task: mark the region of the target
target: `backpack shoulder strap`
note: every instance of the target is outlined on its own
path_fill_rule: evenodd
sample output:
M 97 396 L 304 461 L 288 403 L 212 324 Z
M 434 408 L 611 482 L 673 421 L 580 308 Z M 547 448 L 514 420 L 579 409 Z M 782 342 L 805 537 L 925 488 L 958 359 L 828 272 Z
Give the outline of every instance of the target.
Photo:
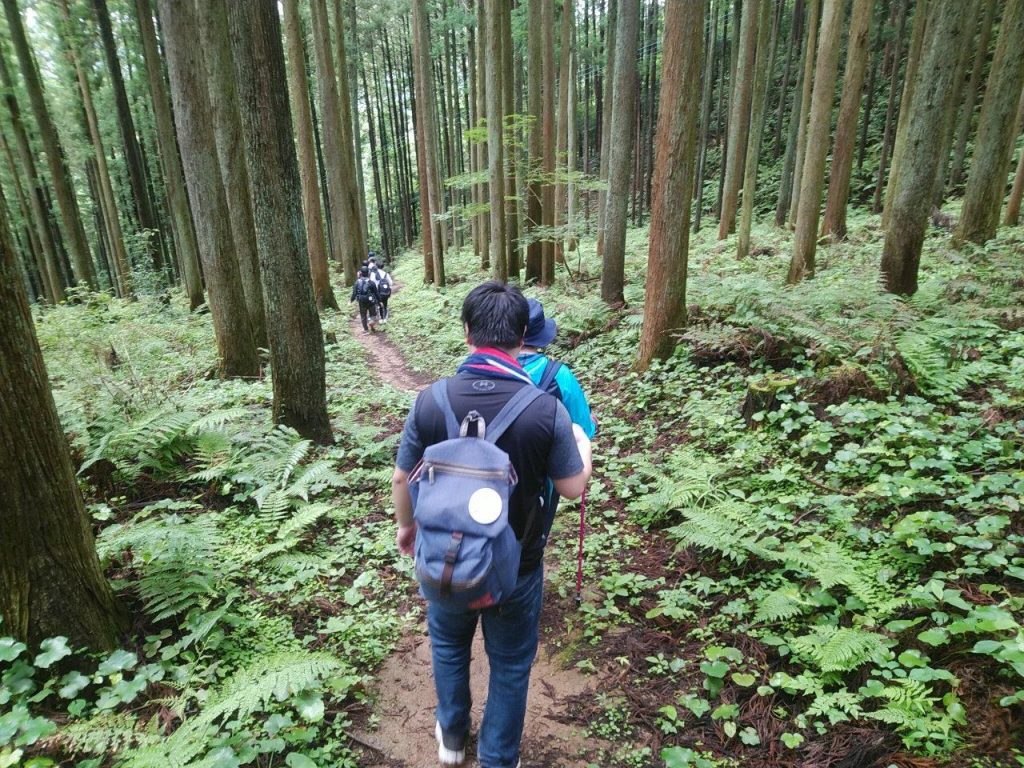
M 498 414 L 486 428 L 486 439 L 494 444 L 512 424 L 535 400 L 545 393 L 534 385 L 524 385 L 509 400 Z
M 442 379 L 431 385 L 431 392 L 436 403 L 444 415 L 448 439 L 453 439 L 459 437 L 460 433 L 460 426 L 450 402 L 447 391 L 447 379 Z
M 544 392 L 548 392 L 557 375 L 558 371 L 562 368 L 563 363 L 556 360 L 549 359 L 542 376 L 537 386 Z

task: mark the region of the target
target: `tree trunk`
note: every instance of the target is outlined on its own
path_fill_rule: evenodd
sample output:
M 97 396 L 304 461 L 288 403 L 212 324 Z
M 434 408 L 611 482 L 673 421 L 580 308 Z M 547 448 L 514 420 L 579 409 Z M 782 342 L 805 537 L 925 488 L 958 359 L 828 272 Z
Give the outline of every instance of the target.
M 600 127 L 601 136 L 600 145 L 599 179 L 603 184 L 598 193 L 598 214 L 596 251 L 598 258 L 603 258 L 606 227 L 605 219 L 607 204 L 608 165 L 611 148 L 611 131 L 613 91 L 615 78 L 616 40 L 618 25 L 619 0 L 608 0 L 608 9 L 606 15 L 605 51 L 606 61 L 603 88 L 603 121 Z M 541 23 L 538 16 L 537 24 Z
M 305 232 L 314 297 L 317 309 L 321 311 L 325 308 L 339 309 L 330 282 L 326 242 L 322 222 L 323 216 L 317 180 L 316 156 L 308 94 L 309 86 L 305 65 L 305 45 L 299 19 L 298 0 L 284 0 L 284 29 L 287 42 L 289 67 L 288 72 L 300 170 Z
M 505 169 L 505 205 L 508 276 L 518 282 L 520 275 L 520 252 L 519 201 L 516 188 L 516 149 L 521 141 L 514 125 L 505 125 L 503 131 L 511 133 L 505 140 L 510 146 L 504 151 Z M 508 4 L 502 4 L 502 46 L 503 120 L 508 121 L 510 115 L 515 115 L 515 76 L 513 50 L 513 39 L 511 29 L 511 10 Z
M 995 237 L 1006 187 L 1010 150 L 1020 128 L 1015 117 L 1024 84 L 1024 0 L 1008 0 L 1001 20 L 999 36 L 980 113 L 973 157 L 965 191 L 959 224 L 953 242 L 970 241 L 980 245 Z
M 916 6 L 910 46 L 904 78 L 904 84 L 901 100 L 901 110 L 897 124 L 889 174 L 885 189 L 885 197 L 882 220 L 882 228 L 888 228 L 891 214 L 891 202 L 901 168 L 902 157 L 905 147 L 907 132 L 910 126 L 907 120 L 910 105 L 913 104 L 914 93 L 918 81 L 917 74 L 923 54 L 923 45 L 927 32 L 931 10 L 931 0 L 918 0 Z
M 716 61 L 718 7 L 712 4 L 710 23 L 704 45 L 705 54 L 702 81 L 701 110 L 698 138 L 698 163 L 695 187 L 696 202 L 694 207 L 693 233 L 700 232 L 703 209 L 705 172 L 708 146 L 711 130 L 713 83 Z M 652 221 L 653 219 L 653 187 L 655 183 L 652 178 Z M 658 172 L 656 164 L 654 174 Z
M 932 0 L 932 8 L 922 54 L 917 83 L 913 90 L 913 100 L 906 106 L 907 132 L 901 167 L 891 206 L 891 222 L 886 235 L 881 265 L 881 273 L 887 290 L 893 293 L 909 295 L 916 292 L 919 261 L 929 214 L 932 207 L 932 190 L 940 158 L 934 148 L 934 138 L 938 134 L 945 112 L 955 108 L 951 96 L 953 78 L 957 67 L 956 57 L 949 55 L 964 45 L 968 33 L 963 22 L 968 9 L 962 0 Z
M 113 257 L 113 281 L 116 294 L 122 298 L 133 298 L 132 274 L 125 247 L 123 234 L 111 183 L 109 171 L 90 86 L 81 62 L 71 27 L 72 22 L 67 0 L 60 0 L 60 9 L 65 26 L 67 52 L 76 74 L 90 138 L 94 151 L 99 199 L 104 212 L 104 222 L 107 228 L 111 253 Z
M 1024 151 L 1022 151 L 1019 157 L 1012 188 L 1007 204 L 1004 220 L 1004 226 L 1016 226 L 1019 222 L 1022 197 L 1024 194 Z
M 474 95 L 479 124 L 482 129 L 486 129 L 486 41 L 487 35 L 486 0 L 476 0 L 476 21 L 478 33 L 474 53 L 477 65 L 477 85 Z M 487 270 L 491 268 L 490 251 L 490 225 L 488 204 L 489 198 L 489 189 L 487 184 L 481 183 L 476 186 L 481 210 L 477 218 L 480 241 L 481 269 Z M 488 166 L 487 151 L 487 140 L 477 141 L 476 147 L 477 165 L 481 175 Z M 539 35 L 534 35 L 530 38 L 539 40 Z
M 967 144 L 970 136 L 978 93 L 989 52 L 990 42 L 999 0 L 988 0 L 980 31 L 967 92 L 964 100 L 958 127 L 949 185 L 953 188 L 958 188 L 964 181 L 964 170 Z
M 551 234 L 555 223 L 554 212 L 555 187 L 554 183 L 556 142 L 555 133 L 555 77 L 554 32 L 555 25 L 554 0 L 542 0 L 541 5 L 542 13 L 540 34 L 542 42 L 542 111 L 543 151 L 542 222 L 545 229 L 545 236 L 542 242 L 542 263 L 540 285 L 549 285 L 554 282 L 555 266 L 554 239 Z
M 853 163 L 863 82 L 867 66 L 869 30 L 875 0 L 854 0 L 850 23 L 846 64 L 841 101 L 832 152 L 832 161 L 826 206 L 822 228 L 822 235 L 831 235 L 833 240 L 841 240 L 846 238 L 846 213 Z
M 723 239 L 735 230 L 737 207 L 744 166 L 744 161 L 750 124 L 750 111 L 753 89 L 757 34 L 758 0 L 745 0 L 741 19 L 740 46 L 737 61 L 736 77 L 732 91 L 729 125 L 728 152 L 725 165 L 725 178 L 719 224 L 718 239 Z
M 559 76 L 557 117 L 556 164 L 560 165 L 567 162 L 569 96 L 569 86 L 574 17 L 574 11 L 571 3 L 563 3 L 560 26 Z M 554 208 L 553 223 L 556 228 L 564 228 L 565 194 L 566 189 L 564 184 L 560 183 L 554 186 Z M 554 257 L 556 262 L 564 263 L 564 234 L 554 240 Z
M 195 39 L 197 24 L 193 0 L 158 0 L 158 9 L 168 68 L 174 112 L 187 186 L 196 225 L 198 245 L 209 294 L 209 301 L 222 372 L 226 376 L 256 376 L 259 372 L 259 360 L 241 284 L 241 277 L 233 246 L 228 209 L 222 182 L 206 79 L 205 66 Z
M 27 239 L 29 248 L 35 261 L 35 267 L 38 274 L 38 282 L 35 287 L 34 299 L 42 302 L 47 301 L 53 305 L 59 301 L 51 283 L 50 267 L 40 239 L 40 232 L 33 226 L 36 216 L 24 190 L 13 154 L 2 130 L 0 130 L 0 141 L 14 185 L 23 222 L 24 239 Z M 8 91 L 4 99 L 13 98 L 13 93 Z
M 348 186 L 350 204 L 358 214 L 359 228 L 359 238 L 352 250 L 358 250 L 358 263 L 365 259 L 367 254 L 368 232 L 361 134 L 358 109 L 354 107 L 357 94 L 356 77 L 356 69 L 348 64 L 348 43 L 346 39 L 346 27 L 350 27 L 353 41 L 356 33 L 356 0 L 348 0 L 349 21 L 346 26 L 341 0 L 335 0 L 335 32 L 337 43 L 339 90 L 339 100 L 343 121 L 344 141 L 352 147 L 353 180 Z
M 165 84 L 153 23 L 153 15 L 149 0 L 136 0 L 137 17 L 147 77 L 156 126 L 165 188 L 171 215 L 171 221 L 178 257 L 191 310 L 194 310 L 204 302 L 202 277 L 199 266 L 198 247 L 186 190 L 171 108 Z
M 543 244 L 538 238 L 536 229 L 543 224 L 542 185 L 539 178 L 543 164 L 543 131 L 542 79 L 543 66 L 542 35 L 536 33 L 527 35 L 528 52 L 527 109 L 532 120 L 529 129 L 529 183 L 527 195 L 527 219 L 529 223 L 530 239 L 527 249 L 527 258 L 525 278 L 526 282 L 540 281 L 542 277 L 543 259 Z M 539 30 L 542 23 L 542 0 L 528 0 L 528 27 L 532 30 Z
M 760 157 L 769 77 L 771 16 L 772 10 L 772 0 L 760 0 L 760 17 L 757 23 L 758 29 L 753 89 L 751 101 L 750 120 L 745 153 L 745 166 L 742 191 L 742 209 L 737 250 L 737 259 L 744 259 L 749 255 L 758 165 Z M 752 7 L 747 11 L 752 12 L 756 9 Z
M 275 421 L 294 428 L 299 434 L 324 446 L 334 442 L 326 406 L 323 331 L 315 308 L 303 219 L 300 176 L 293 137 L 279 18 L 275 0 L 229 0 L 228 15 L 245 150 L 253 191 L 253 210 L 263 290 L 266 299 Z
M 843 4 L 837 0 L 825 0 L 822 12 L 810 115 L 807 131 L 807 145 L 801 174 L 800 191 L 793 252 L 787 282 L 795 283 L 805 278 L 814 276 L 816 241 L 818 222 L 834 95 L 843 18 Z
M 654 171 L 649 253 L 643 325 L 639 342 L 636 368 L 644 371 L 655 358 L 666 359 L 676 346 L 672 334 L 686 325 L 686 285 L 690 208 L 695 170 L 695 151 L 698 127 L 698 106 L 706 1 L 667 0 L 665 11 L 664 50 Z
M 898 20 L 893 55 L 891 61 L 891 71 L 888 100 L 879 164 L 871 209 L 874 214 L 882 211 L 882 194 L 883 186 L 886 176 L 887 164 L 891 154 L 896 122 L 897 96 L 900 92 L 898 86 L 903 37 L 903 32 L 905 27 L 907 6 L 908 0 L 897 0 L 901 3 L 897 12 Z
M 609 305 L 620 305 L 623 301 L 626 222 L 635 118 L 636 66 L 636 46 L 640 12 L 640 0 L 621 0 L 616 38 L 616 52 L 609 162 L 609 179 L 605 219 L 606 231 L 601 280 L 601 297 Z
M 94 540 L 66 440 L 57 413 L 42 355 L 35 334 L 30 310 L 19 276 L 7 219 L 0 212 L 0 496 L 5 500 L 0 510 L 0 525 L 5 533 L 0 554 L 0 612 L 4 632 L 34 647 L 43 639 L 65 635 L 73 646 L 107 650 L 115 647 L 128 618 L 115 601 L 96 556 Z
M 156 272 L 166 278 L 168 273 L 162 259 L 161 246 L 161 232 L 158 218 L 149 192 L 147 175 L 140 145 L 137 136 L 125 89 L 106 0 L 90 0 L 96 17 L 108 70 L 110 74 L 118 125 L 125 152 L 124 157 L 139 223 L 142 229 L 149 231 L 146 246 Z
M 818 47 L 818 40 L 822 3 L 829 0 L 810 0 L 806 42 L 804 50 L 804 63 L 799 118 L 792 176 L 792 192 L 788 207 L 789 225 L 795 226 L 801 190 L 801 181 L 807 146 L 807 130 L 811 112 L 812 92 L 816 75 L 815 66 Z
M 476 41 L 477 29 L 473 24 L 467 24 L 467 62 L 468 66 L 467 79 L 467 109 L 470 128 L 475 129 L 479 126 L 481 116 L 477 113 L 476 98 L 479 86 L 477 80 Z M 483 249 L 482 236 L 482 228 L 479 215 L 475 214 L 469 218 L 471 238 L 473 245 L 474 255 L 479 258 Z M 474 177 L 483 171 L 478 159 L 479 155 L 478 142 L 471 140 L 469 144 L 469 162 L 470 172 Z M 482 205 L 481 185 L 473 183 L 470 190 L 472 203 L 475 209 Z M 480 72 L 479 77 L 483 77 L 484 73 Z
M 885 0 L 882 7 L 881 17 L 876 25 L 874 41 L 869 54 L 870 66 L 865 92 L 867 100 L 862 114 L 860 136 L 857 147 L 857 163 L 856 168 L 858 176 L 862 173 L 864 160 L 866 155 L 869 133 L 877 92 L 876 86 L 879 67 L 884 57 L 882 41 L 886 31 L 886 18 L 891 22 L 894 18 L 892 0 Z
M 195 6 L 205 64 L 212 119 L 223 186 L 227 202 L 235 253 L 239 268 L 254 341 L 259 348 L 268 348 L 266 311 L 261 283 L 259 258 L 257 254 L 252 195 L 253 190 L 246 165 L 245 146 L 242 138 L 240 110 L 227 25 L 227 6 L 236 0 L 203 0 Z
M 787 48 L 775 125 L 772 149 L 772 158 L 778 158 L 782 152 L 781 144 L 785 110 L 790 80 L 792 73 L 792 63 L 794 54 L 799 54 L 803 36 L 803 22 L 805 14 L 804 0 L 797 0 L 794 4 L 789 41 Z
M 0 50 L 0 83 L 4 90 L 3 96 L 10 118 L 18 157 L 30 189 L 28 196 L 39 241 L 45 261 L 45 278 L 48 290 L 48 296 L 53 304 L 65 299 L 64 286 L 59 269 L 57 248 L 49 224 L 49 215 L 45 199 L 45 190 L 43 181 L 38 171 L 25 127 L 21 119 L 20 109 L 14 91 L 14 84 L 8 68 L 5 53 Z
M 67 247 L 74 263 L 75 279 L 84 283 L 93 290 L 98 288 L 95 272 L 70 174 L 55 126 L 47 108 L 38 70 L 27 40 L 16 0 L 2 0 L 8 23 L 8 30 L 15 49 L 26 88 L 42 141 L 67 240 Z
M 503 282 L 508 280 L 508 261 L 506 252 L 504 195 L 505 191 L 503 143 L 502 25 L 501 20 L 502 13 L 496 2 L 486 3 L 486 63 L 485 80 L 488 145 L 490 225 L 490 259 L 493 279 Z

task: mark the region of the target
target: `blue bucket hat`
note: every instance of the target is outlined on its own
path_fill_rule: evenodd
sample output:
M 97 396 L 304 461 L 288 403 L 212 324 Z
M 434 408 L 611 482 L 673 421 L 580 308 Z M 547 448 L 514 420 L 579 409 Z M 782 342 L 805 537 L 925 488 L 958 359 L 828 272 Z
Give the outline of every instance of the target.
M 554 319 L 546 319 L 542 303 L 531 297 L 528 301 L 529 307 L 529 319 L 523 345 L 536 348 L 543 348 L 549 345 L 555 338 L 557 331 L 557 327 Z

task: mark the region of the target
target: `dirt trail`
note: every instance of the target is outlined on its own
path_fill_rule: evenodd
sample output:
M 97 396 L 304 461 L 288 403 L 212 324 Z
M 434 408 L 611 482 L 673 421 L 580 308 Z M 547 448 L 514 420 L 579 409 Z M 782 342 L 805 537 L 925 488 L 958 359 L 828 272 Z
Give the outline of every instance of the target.
M 421 621 L 400 643 L 378 673 L 374 685 L 376 729 L 350 731 L 367 749 L 362 765 L 366 768 L 433 768 L 438 767 L 436 745 L 433 737 L 435 696 L 431 671 L 430 648 L 425 623 Z M 523 741 L 522 768 L 585 768 L 589 758 L 600 745 L 585 735 L 583 724 L 575 723 L 570 707 L 571 699 L 593 693 L 598 683 L 596 678 L 585 676 L 573 667 L 566 669 L 544 637 L 564 632 L 562 616 L 555 603 L 560 599 L 553 590 L 546 590 L 544 611 L 541 621 L 542 640 L 532 671 Z M 407 367 L 398 349 L 383 332 L 364 334 L 357 314 L 351 324 L 353 334 L 369 352 L 370 366 L 379 379 L 405 391 L 418 391 L 430 382 Z M 479 726 L 487 696 L 487 663 L 481 632 L 478 628 L 472 651 L 471 683 L 474 733 Z M 475 766 L 471 745 L 466 766 Z

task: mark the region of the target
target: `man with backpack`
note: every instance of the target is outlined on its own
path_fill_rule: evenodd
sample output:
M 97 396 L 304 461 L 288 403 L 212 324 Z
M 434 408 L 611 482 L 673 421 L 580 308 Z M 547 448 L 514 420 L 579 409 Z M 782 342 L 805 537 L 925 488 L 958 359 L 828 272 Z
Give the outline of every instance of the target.
M 389 316 L 388 301 L 392 293 L 393 285 L 389 274 L 381 267 L 377 263 L 372 251 L 369 260 L 370 277 L 374 282 L 377 287 L 380 305 L 380 317 L 382 323 L 386 322 Z
M 368 268 L 362 267 L 353 286 L 350 301 L 358 301 L 363 331 L 368 333 L 371 329 L 375 331 L 378 318 L 379 295 L 376 286 L 370 278 Z
M 440 381 L 421 392 L 407 420 L 399 448 L 392 485 L 400 552 L 414 555 L 421 592 L 428 600 L 427 614 L 438 703 L 435 731 L 440 762 L 449 766 L 463 763 L 470 727 L 470 649 L 478 620 L 482 620 L 490 668 L 489 693 L 477 744 L 480 768 L 517 768 L 531 667 L 536 653 L 543 588 L 543 549 L 542 528 L 545 480 L 549 477 L 560 495 L 573 499 L 581 496 L 591 472 L 590 441 L 556 398 L 539 390 L 517 360 L 529 319 L 529 306 L 517 287 L 489 281 L 471 291 L 463 303 L 462 320 L 470 353 L 454 377 Z

